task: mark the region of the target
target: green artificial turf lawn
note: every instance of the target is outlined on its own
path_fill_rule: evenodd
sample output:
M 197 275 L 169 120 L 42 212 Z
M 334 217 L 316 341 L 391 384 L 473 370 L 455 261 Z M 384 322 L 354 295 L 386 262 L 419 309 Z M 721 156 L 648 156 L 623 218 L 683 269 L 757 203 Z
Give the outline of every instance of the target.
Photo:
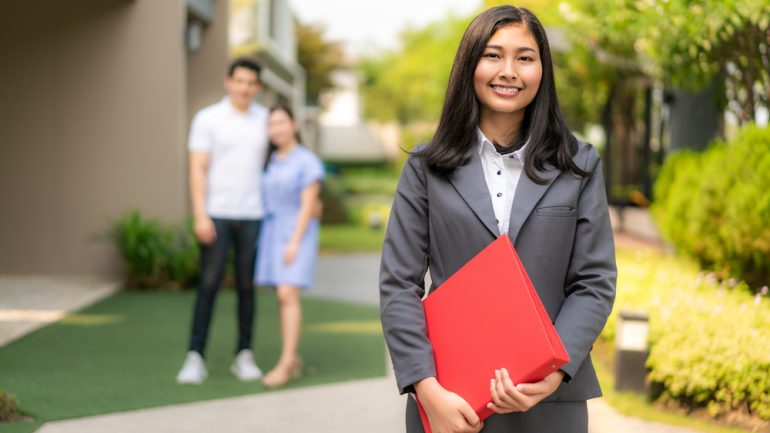
M 341 225 L 322 225 L 320 232 L 320 248 L 323 253 L 329 252 L 342 253 L 375 252 L 380 252 L 382 248 L 385 232 L 384 228 L 376 230 L 361 224 L 345 224 Z
M 235 293 L 224 289 L 218 296 L 207 349 L 208 379 L 200 386 L 176 384 L 174 380 L 185 356 L 194 299 L 194 292 L 122 292 L 95 305 L 0 348 L 0 388 L 17 397 L 21 410 L 36 419 L 34 421 L 0 425 L 0 433 L 33 431 L 45 421 L 77 417 L 270 391 L 259 383 L 243 383 L 234 378 L 229 369 L 236 343 Z M 321 300 L 307 297 L 303 299 L 304 319 L 300 351 L 305 363 L 304 377 L 286 387 L 297 387 L 385 375 L 385 352 L 376 307 Z M 265 372 L 274 365 L 280 355 L 280 338 L 276 299 L 272 291 L 259 291 L 255 343 L 256 361 Z

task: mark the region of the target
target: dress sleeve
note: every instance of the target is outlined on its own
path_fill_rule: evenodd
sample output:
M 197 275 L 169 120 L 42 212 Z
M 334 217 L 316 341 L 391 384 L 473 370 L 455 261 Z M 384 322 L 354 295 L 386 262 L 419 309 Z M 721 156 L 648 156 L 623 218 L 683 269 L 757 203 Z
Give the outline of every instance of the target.
M 319 158 L 313 154 L 309 154 L 309 157 L 305 163 L 300 175 L 300 182 L 302 189 L 318 181 L 323 180 L 324 176 L 324 169 L 323 164 Z

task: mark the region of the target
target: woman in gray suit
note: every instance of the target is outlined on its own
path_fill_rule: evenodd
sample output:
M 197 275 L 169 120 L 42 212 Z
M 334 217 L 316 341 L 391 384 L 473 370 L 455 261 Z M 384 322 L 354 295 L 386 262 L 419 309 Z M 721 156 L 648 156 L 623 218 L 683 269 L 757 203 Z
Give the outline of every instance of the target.
M 381 319 L 400 393 L 417 393 L 434 432 L 587 433 L 588 425 L 586 400 L 602 395 L 589 352 L 604 325 L 614 302 L 616 273 L 614 246 L 599 155 L 591 145 L 577 140 L 566 127 L 555 93 L 553 65 L 545 32 L 537 17 L 526 9 L 503 5 L 485 11 L 472 21 L 462 38 L 451 72 L 442 114 L 433 140 L 410 155 L 401 175 L 383 248 L 380 277 Z M 424 276 L 430 268 L 432 291 L 501 234 L 508 233 L 572 361 L 537 383 L 514 384 L 502 367 L 490 379 L 490 407 L 496 413 L 482 423 L 466 401 L 437 383 L 432 347 L 427 337 L 421 300 L 425 293 Z M 407 398 L 406 416 L 407 432 L 423 432 L 414 398 Z

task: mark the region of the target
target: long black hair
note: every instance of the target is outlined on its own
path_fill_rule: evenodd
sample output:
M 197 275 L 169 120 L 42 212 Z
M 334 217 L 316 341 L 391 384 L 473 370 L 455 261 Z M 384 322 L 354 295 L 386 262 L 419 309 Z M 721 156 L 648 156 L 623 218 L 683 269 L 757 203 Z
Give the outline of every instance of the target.
M 570 171 L 580 176 L 586 176 L 590 174 L 577 167 L 572 158 L 577 151 L 577 140 L 569 130 L 559 107 L 555 86 L 553 64 L 545 30 L 535 15 L 527 9 L 510 6 L 499 6 L 487 10 L 479 15 L 470 23 L 461 40 L 451 71 L 441 115 L 436 132 L 431 143 L 419 152 L 430 168 L 442 172 L 451 172 L 464 163 L 468 149 L 477 141 L 476 129 L 479 123 L 480 110 L 473 84 L 475 70 L 489 40 L 499 28 L 512 24 L 525 24 L 538 43 L 542 65 L 542 77 L 537 94 L 525 110 L 521 134 L 528 141 L 524 164 L 525 174 L 535 182 L 542 184 L 547 182 L 537 175 L 536 170 L 544 171 L 546 162 L 563 171 Z
M 293 112 L 289 106 L 285 104 L 280 104 L 275 106 L 270 109 L 270 114 L 271 114 L 277 111 L 284 111 L 293 122 L 295 122 L 295 118 Z M 272 156 L 277 149 L 277 147 L 272 141 L 268 141 L 268 147 L 264 167 L 266 169 L 268 165 Z M 301 138 L 299 131 L 295 132 L 295 137 L 299 145 L 302 143 Z

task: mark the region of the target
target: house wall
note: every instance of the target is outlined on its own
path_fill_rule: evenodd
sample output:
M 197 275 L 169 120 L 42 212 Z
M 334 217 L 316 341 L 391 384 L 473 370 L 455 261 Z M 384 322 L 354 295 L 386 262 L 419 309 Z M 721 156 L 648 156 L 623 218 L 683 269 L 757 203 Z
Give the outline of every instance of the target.
M 4 53 L 0 74 L 0 201 L 0 274 L 116 274 L 120 269 L 117 251 L 98 236 L 128 209 L 138 208 L 146 215 L 168 221 L 182 219 L 187 215 L 185 142 L 191 112 L 221 95 L 221 78 L 226 60 L 226 19 L 216 19 L 204 35 L 204 45 L 198 53 L 188 56 L 184 41 L 187 12 L 185 0 L 44 0 L 32 2 L 17 0 L 0 4 L 0 52 Z M 218 0 L 217 13 L 226 13 L 226 0 Z

